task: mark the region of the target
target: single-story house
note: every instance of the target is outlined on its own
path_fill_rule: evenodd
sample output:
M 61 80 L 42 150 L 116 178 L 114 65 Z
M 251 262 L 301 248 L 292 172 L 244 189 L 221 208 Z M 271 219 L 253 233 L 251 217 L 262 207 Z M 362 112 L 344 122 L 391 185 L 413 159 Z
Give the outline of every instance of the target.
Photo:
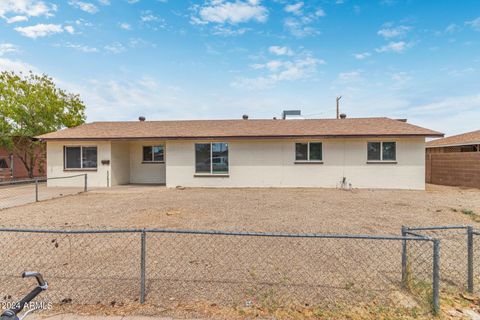
M 441 133 L 410 124 L 403 120 L 383 118 L 303 119 L 287 120 L 283 119 L 257 120 L 245 118 L 241 120 L 145 121 L 143 116 L 140 121 L 120 122 L 94 122 L 37 137 L 47 142 L 47 177 L 67 176 L 79 172 L 88 174 L 89 187 L 106 187 L 125 184 L 164 184 L 168 187 L 332 187 L 425 189 L 425 137 L 442 137 Z M 63 185 L 71 183 L 68 179 L 50 180 L 49 185 Z
M 469 132 L 427 142 L 426 147 L 426 179 L 427 183 L 456 186 L 475 187 L 480 189 L 480 130 Z

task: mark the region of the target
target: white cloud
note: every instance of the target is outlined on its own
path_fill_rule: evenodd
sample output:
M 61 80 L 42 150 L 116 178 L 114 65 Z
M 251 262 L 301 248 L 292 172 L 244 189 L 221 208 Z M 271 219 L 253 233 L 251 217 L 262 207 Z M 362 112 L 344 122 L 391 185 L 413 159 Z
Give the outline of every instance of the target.
M 465 24 L 469 26 L 475 30 L 476 31 L 480 31 L 480 17 L 479 17 L 475 19 L 470 21 L 465 22 Z
M 19 72 L 27 73 L 28 71 L 38 72 L 37 68 L 29 64 L 19 60 L 13 60 L 5 58 L 0 58 L 0 70 Z
M 92 3 L 75 0 L 72 0 L 68 3 L 72 6 L 76 8 L 91 14 L 94 14 L 98 12 L 99 10 L 97 6 Z
M 221 25 L 217 25 L 213 27 L 212 32 L 214 35 L 227 36 L 237 36 L 245 34 L 248 30 L 251 30 L 248 28 L 234 28 L 227 26 Z
M 16 45 L 9 43 L 0 43 L 0 57 L 10 53 L 13 53 L 18 52 L 18 48 Z
M 271 53 L 280 56 L 285 55 L 289 56 L 293 55 L 293 51 L 288 47 L 284 46 L 283 47 L 277 46 L 270 46 L 268 50 Z
M 198 101 L 189 101 L 188 96 L 181 88 L 174 86 L 163 86 L 154 78 L 146 76 L 131 76 L 124 80 L 118 79 L 113 80 L 105 79 L 100 80 L 92 79 L 83 85 L 73 84 L 64 85 L 69 92 L 78 92 L 88 106 L 87 111 L 87 117 L 89 121 L 96 120 L 110 121 L 127 120 L 136 120 L 138 116 L 143 115 L 150 119 L 169 119 L 190 118 L 198 117 Z M 171 107 L 173 104 L 175 108 Z
M 160 18 L 158 16 L 154 15 L 152 11 L 148 10 L 144 11 L 143 11 L 141 16 L 140 18 L 142 22 L 147 22 L 158 21 Z
M 61 33 L 64 31 L 61 25 L 57 24 L 36 24 L 38 25 L 34 25 L 25 27 L 18 27 L 14 28 L 15 30 L 24 36 L 35 39 L 35 38 L 49 36 L 54 34 Z
M 106 6 L 111 4 L 110 0 L 98 0 L 98 1 L 101 5 L 105 5 Z
M 284 28 L 293 35 L 300 38 L 303 37 L 320 34 L 319 30 L 308 25 L 310 22 L 309 20 L 308 22 L 304 19 L 288 18 L 284 20 Z
M 121 29 L 127 30 L 131 30 L 132 28 L 130 24 L 123 22 L 125 23 L 120 23 L 119 26 Z
M 304 3 L 302 2 L 298 2 L 298 3 L 286 5 L 284 9 L 286 12 L 295 14 L 296 15 L 301 15 L 302 13 L 302 9 L 304 5 Z
M 387 52 L 402 53 L 406 51 L 406 49 L 412 46 L 412 44 L 409 44 L 403 41 L 400 41 L 396 42 L 389 42 L 388 44 L 376 49 L 376 51 L 380 53 Z
M 194 24 L 206 24 L 211 23 L 226 24 L 226 23 L 234 25 L 241 23 L 251 22 L 249 21 L 265 22 L 268 17 L 268 12 L 267 8 L 261 5 L 259 0 L 250 0 L 244 1 L 238 0 L 234 1 L 212 0 L 201 6 L 194 6 L 193 9 L 196 15 L 191 17 L 191 22 Z
M 26 16 L 21 15 L 17 15 L 10 18 L 6 18 L 6 22 L 9 24 L 13 23 L 22 22 L 28 21 L 28 17 Z
M 265 73 L 257 77 L 238 77 L 232 84 L 233 87 L 250 89 L 261 89 L 274 86 L 278 82 L 299 80 L 311 77 L 316 71 L 319 65 L 325 64 L 324 60 L 315 58 L 310 52 L 303 52 L 291 58 L 283 60 L 275 59 L 268 60 L 264 63 L 257 63 L 250 66 L 253 70 L 262 71 Z
M 360 70 L 354 70 L 352 71 L 339 73 L 338 78 L 337 76 L 337 81 L 342 84 L 348 84 L 353 82 L 357 82 L 361 80 L 362 78 L 362 71 Z
M 15 17 L 7 18 L 7 15 L 14 14 L 18 16 L 35 17 L 45 16 L 46 17 L 51 17 L 57 9 L 57 6 L 52 4 L 47 4 L 43 1 L 37 0 L 2 0 L 0 3 L 0 17 L 7 19 L 15 19 Z
M 394 82 L 392 88 L 395 89 L 401 89 L 410 84 L 413 78 L 412 77 L 409 72 L 395 72 L 397 73 L 392 73 L 390 76 L 392 81 Z
M 419 114 L 429 115 L 441 113 L 446 114 L 451 114 L 453 108 L 456 114 L 461 111 L 476 111 L 480 110 L 480 95 L 475 95 L 455 97 L 449 97 L 422 105 L 414 107 L 412 111 L 416 112 L 417 116 Z
M 75 32 L 75 30 L 73 26 L 68 25 L 64 27 L 64 30 L 69 33 L 72 34 L 76 33 Z
M 92 27 L 93 25 L 93 23 L 86 21 L 83 19 L 78 19 L 74 21 L 77 26 L 84 27 Z
M 86 53 L 93 53 L 98 52 L 98 49 L 94 47 L 89 47 L 91 46 L 77 44 L 67 43 L 65 46 L 65 47 L 70 48 Z
M 154 14 L 152 10 L 146 10 L 141 12 L 140 20 L 143 25 L 154 30 L 165 29 L 168 27 L 166 20 Z
M 125 48 L 121 43 L 117 42 L 114 42 L 110 44 L 105 46 L 104 49 L 109 52 L 114 54 L 118 54 L 123 52 L 127 50 Z
M 149 42 L 141 38 L 130 38 L 128 42 L 128 46 L 132 48 L 152 48 L 156 47 L 156 44 L 151 42 Z
M 318 8 L 315 13 L 316 16 L 321 17 L 325 17 L 326 15 L 326 13 L 322 8 Z
M 445 28 L 444 33 L 448 34 L 452 34 L 460 30 L 460 28 L 457 24 L 453 23 L 449 25 Z
M 411 28 L 412 27 L 402 25 L 401 26 L 393 27 L 388 27 L 380 29 L 377 33 L 379 35 L 387 39 L 395 38 L 400 37 L 404 37 Z
M 297 37 L 302 37 L 319 34 L 320 32 L 316 28 L 312 27 L 312 24 L 322 17 L 326 16 L 325 12 L 322 8 L 318 8 L 314 11 L 304 12 L 304 2 L 299 2 L 299 3 L 288 5 L 284 8 L 286 12 L 292 13 L 293 16 L 288 17 L 284 20 L 283 24 L 285 29 L 293 35 Z
M 371 56 L 371 53 L 369 52 L 365 52 L 361 53 L 357 53 L 352 55 L 356 58 L 356 59 L 361 60 L 365 59 Z
M 139 2 L 141 0 L 128 0 L 126 1 L 130 4 L 134 4 Z

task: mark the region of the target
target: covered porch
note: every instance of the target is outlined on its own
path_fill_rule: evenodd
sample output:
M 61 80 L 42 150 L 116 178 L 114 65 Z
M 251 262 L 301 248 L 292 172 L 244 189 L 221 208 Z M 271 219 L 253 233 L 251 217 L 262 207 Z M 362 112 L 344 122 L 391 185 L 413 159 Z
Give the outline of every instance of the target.
M 165 150 L 165 141 L 153 140 L 135 140 L 133 141 L 111 141 L 111 158 L 110 162 L 111 170 L 111 179 L 110 186 L 133 184 L 143 184 L 166 185 Z
M 48 170 L 47 168 L 48 186 L 57 187 L 63 187 L 83 185 L 82 181 L 70 177 L 81 174 L 87 174 L 89 188 L 104 187 L 132 184 L 161 185 L 166 185 L 165 148 L 165 140 L 126 139 L 124 140 L 80 140 L 58 141 L 47 141 Z

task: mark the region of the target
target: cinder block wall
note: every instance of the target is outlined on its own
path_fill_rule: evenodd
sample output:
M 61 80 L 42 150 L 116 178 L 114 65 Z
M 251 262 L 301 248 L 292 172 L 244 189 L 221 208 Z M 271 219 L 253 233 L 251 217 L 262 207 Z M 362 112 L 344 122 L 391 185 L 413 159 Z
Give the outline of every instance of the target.
M 427 153 L 426 158 L 426 182 L 428 183 L 453 186 L 463 186 L 480 188 L 480 152 L 455 152 L 453 153 Z

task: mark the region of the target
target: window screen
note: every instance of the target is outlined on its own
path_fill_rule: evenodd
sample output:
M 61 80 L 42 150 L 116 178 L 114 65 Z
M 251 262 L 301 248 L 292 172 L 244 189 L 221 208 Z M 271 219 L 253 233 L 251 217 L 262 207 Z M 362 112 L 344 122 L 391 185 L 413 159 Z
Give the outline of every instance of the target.
M 396 160 L 396 143 L 394 142 L 383 142 L 383 150 L 382 148 L 383 156 L 383 160 L 392 161 L 392 160 Z
M 207 144 L 195 144 L 195 164 L 196 172 L 199 173 L 211 173 L 211 164 L 210 160 L 211 154 L 211 144 L 209 143 Z
M 152 147 L 153 155 L 153 161 L 158 162 L 163 162 L 164 160 L 164 150 L 163 146 L 154 146 Z
M 296 161 L 304 161 L 308 160 L 308 143 L 296 143 L 295 152 L 295 157 Z
M 143 162 L 163 162 L 164 160 L 164 148 L 161 144 L 157 146 L 144 146 L 143 149 Z
M 80 169 L 81 167 L 81 147 L 65 147 L 65 168 L 70 169 Z
M 229 170 L 228 152 L 228 143 L 206 143 L 204 144 L 195 144 L 195 165 L 196 173 L 224 174 L 228 174 Z
M 76 146 L 74 147 L 64 147 L 64 151 L 65 155 L 64 160 L 64 169 L 93 169 L 97 168 L 97 147 L 93 146 L 94 147 L 88 147 Z
M 152 147 L 150 146 L 144 146 L 143 149 L 143 161 L 146 162 L 151 162 L 152 160 L 153 155 L 152 152 Z
M 322 159 L 322 143 L 311 143 L 313 142 L 309 143 L 309 160 L 314 161 L 321 161 Z
M 97 168 L 97 147 L 82 147 L 82 154 L 83 152 L 82 159 L 82 167 L 85 168 Z
M 371 161 L 380 161 L 381 159 L 381 143 L 379 142 L 368 142 L 368 147 L 367 145 L 368 153 L 368 160 Z
M 212 146 L 212 173 L 228 173 L 228 144 L 226 143 L 213 143 Z

